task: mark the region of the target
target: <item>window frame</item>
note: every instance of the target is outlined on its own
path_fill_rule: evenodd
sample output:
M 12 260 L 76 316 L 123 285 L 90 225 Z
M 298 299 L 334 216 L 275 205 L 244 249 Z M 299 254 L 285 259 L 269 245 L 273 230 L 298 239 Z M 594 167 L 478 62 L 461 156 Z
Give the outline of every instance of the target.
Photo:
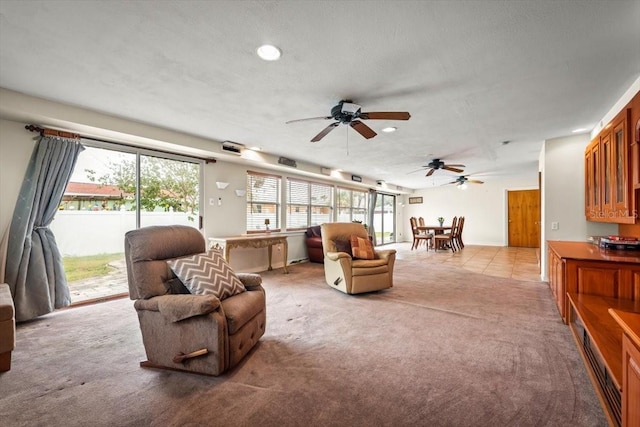
M 354 188 L 337 186 L 336 191 L 336 199 L 335 204 L 336 216 L 335 220 L 340 221 L 341 209 L 349 209 L 349 218 L 348 222 L 360 222 L 364 224 L 366 223 L 368 215 L 369 192 L 366 190 L 362 190 Z M 364 197 L 364 207 L 354 207 L 354 192 L 363 193 Z M 349 206 L 339 206 L 340 196 L 340 191 L 347 191 L 350 193 L 349 198 Z M 362 222 L 358 219 L 354 219 L 354 209 L 364 210 Z
M 246 217 L 245 226 L 247 234 L 252 234 L 263 233 L 267 231 L 266 226 L 263 221 L 268 215 L 270 222 L 269 227 L 269 231 L 281 231 L 281 196 L 282 176 L 274 174 L 252 171 L 248 170 L 246 176 Z M 252 188 L 254 185 L 256 177 L 262 177 L 266 179 L 274 179 L 274 200 L 254 200 Z M 252 221 L 254 206 L 257 210 L 259 205 L 261 217 L 257 225 Z M 274 212 L 272 213 L 262 211 L 265 206 L 274 206 Z M 249 226 L 260 227 L 252 229 Z
M 304 230 L 311 226 L 320 224 L 314 224 L 313 217 L 314 209 L 318 208 L 322 209 L 327 208 L 328 210 L 326 222 L 333 222 L 333 217 L 332 213 L 334 205 L 334 185 L 316 181 L 312 181 L 294 177 L 287 177 L 286 182 L 286 226 L 287 230 L 295 231 Z M 301 184 L 305 184 L 307 188 L 307 192 L 306 203 L 291 203 L 291 183 Z M 306 209 L 306 224 L 293 226 L 290 222 L 291 216 L 291 210 L 293 206 Z M 319 189 L 324 189 L 329 196 L 328 204 L 314 204 L 314 193 L 314 188 Z

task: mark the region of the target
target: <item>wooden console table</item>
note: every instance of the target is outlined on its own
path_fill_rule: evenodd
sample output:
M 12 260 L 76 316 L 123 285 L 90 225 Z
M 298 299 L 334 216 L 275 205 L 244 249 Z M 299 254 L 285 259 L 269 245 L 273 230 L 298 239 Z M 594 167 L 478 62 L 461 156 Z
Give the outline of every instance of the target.
M 213 237 L 208 239 L 210 247 L 224 248 L 224 257 L 228 263 L 230 259 L 230 250 L 234 248 L 268 248 L 268 255 L 269 265 L 268 270 L 273 270 L 272 265 L 272 249 L 274 245 L 282 244 L 283 250 L 283 258 L 284 262 L 283 271 L 287 275 L 288 244 L 286 235 L 274 234 L 256 234 L 254 235 L 247 235 L 227 237 Z

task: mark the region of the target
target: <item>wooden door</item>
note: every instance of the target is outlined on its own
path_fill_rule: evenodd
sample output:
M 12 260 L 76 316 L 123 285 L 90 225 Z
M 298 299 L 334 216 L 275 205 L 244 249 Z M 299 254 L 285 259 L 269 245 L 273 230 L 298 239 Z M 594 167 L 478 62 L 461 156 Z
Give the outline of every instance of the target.
M 532 190 L 508 191 L 508 246 L 519 247 L 540 248 L 540 193 L 538 189 Z

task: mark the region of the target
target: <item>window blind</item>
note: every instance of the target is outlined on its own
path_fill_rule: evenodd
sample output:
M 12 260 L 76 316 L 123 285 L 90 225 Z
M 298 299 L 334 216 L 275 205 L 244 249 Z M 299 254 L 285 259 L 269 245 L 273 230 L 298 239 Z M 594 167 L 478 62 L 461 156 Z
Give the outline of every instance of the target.
M 317 225 L 331 221 L 332 191 L 332 186 L 325 184 L 289 178 L 287 181 L 287 229 L 298 229 L 305 228 L 312 225 Z
M 280 228 L 279 220 L 280 216 L 280 186 L 281 176 L 263 174 L 247 171 L 247 189 L 246 193 L 247 201 L 247 231 L 265 231 L 266 227 L 265 220 L 269 219 L 269 227 L 271 230 Z

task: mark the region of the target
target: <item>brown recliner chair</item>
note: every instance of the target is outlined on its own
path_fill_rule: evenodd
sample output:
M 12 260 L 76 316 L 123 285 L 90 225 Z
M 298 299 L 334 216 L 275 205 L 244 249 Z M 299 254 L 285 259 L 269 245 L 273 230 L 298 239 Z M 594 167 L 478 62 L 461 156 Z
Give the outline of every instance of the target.
M 381 290 L 393 287 L 393 269 L 397 250 L 374 250 L 374 259 L 354 259 L 350 252 L 350 244 L 345 243 L 350 241 L 352 235 L 369 240 L 368 233 L 362 224 L 356 223 L 326 223 L 321 225 L 323 248 L 325 257 L 324 268 L 326 281 L 329 286 L 348 294 L 354 294 Z
M 265 294 L 260 276 L 256 274 L 236 274 L 247 290 L 222 300 L 213 295 L 191 295 L 168 266 L 167 260 L 206 252 L 205 239 L 199 231 L 191 227 L 177 226 L 151 226 L 127 232 L 125 236 L 125 250 L 130 298 L 135 301 L 134 306 L 137 312 L 144 345 L 148 361 L 142 362 L 141 366 L 170 368 L 212 375 L 219 375 L 240 362 L 265 332 L 266 316 Z
M 305 242 L 308 252 L 309 259 L 311 262 L 322 263 L 324 262 L 324 256 L 321 233 L 321 226 L 312 226 L 307 229 L 305 233 L 306 237 Z

